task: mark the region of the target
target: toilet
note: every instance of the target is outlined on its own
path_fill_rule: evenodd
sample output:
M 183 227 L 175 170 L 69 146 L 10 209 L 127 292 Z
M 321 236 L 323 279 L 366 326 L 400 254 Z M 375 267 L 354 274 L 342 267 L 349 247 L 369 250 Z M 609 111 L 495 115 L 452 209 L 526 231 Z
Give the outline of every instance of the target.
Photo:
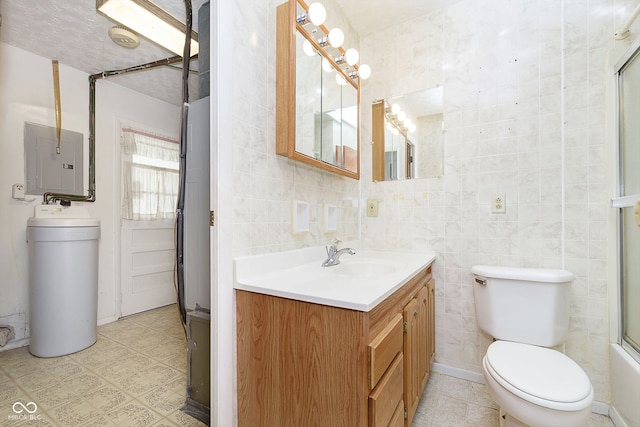
M 488 348 L 482 363 L 483 375 L 489 392 L 500 407 L 500 427 L 524 426 L 537 427 L 577 427 L 586 425 L 590 415 L 594 394 L 590 380 L 580 366 L 566 355 L 551 348 L 563 344 L 568 334 L 569 318 L 570 288 L 574 276 L 570 271 L 558 270 L 503 267 L 479 265 L 472 267 L 474 294 L 477 322 L 480 329 L 495 340 Z

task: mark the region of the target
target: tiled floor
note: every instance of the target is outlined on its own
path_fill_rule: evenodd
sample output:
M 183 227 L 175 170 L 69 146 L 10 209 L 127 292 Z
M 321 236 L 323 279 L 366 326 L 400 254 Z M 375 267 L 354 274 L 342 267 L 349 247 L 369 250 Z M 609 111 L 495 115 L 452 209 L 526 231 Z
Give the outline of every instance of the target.
M 7 427 L 32 425 L 40 427 L 105 426 L 131 427 L 142 426 L 201 426 L 205 424 L 179 411 L 185 401 L 186 377 L 186 343 L 176 306 L 168 306 L 124 319 L 98 328 L 98 341 L 92 347 L 71 355 L 48 359 L 42 359 L 31 356 L 26 347 L 0 353 L 0 426 Z M 498 411 L 484 385 L 435 373 L 431 375 L 411 427 L 496 427 L 498 423 Z M 29 402 L 37 404 L 32 420 L 18 420 L 12 406 L 17 402 L 23 403 L 30 411 L 34 408 Z M 609 417 L 592 414 L 588 427 L 614 427 Z
M 428 384 L 418 407 L 411 427 L 498 427 L 498 408 L 488 393 L 485 385 L 432 372 Z M 615 427 L 607 416 L 592 414 L 586 427 Z
M 27 347 L 0 353 L 0 426 L 111 426 L 125 427 L 144 426 L 203 426 L 204 424 L 180 411 L 185 401 L 186 379 L 186 342 L 176 306 L 172 305 L 133 316 L 98 328 L 98 341 L 92 347 L 71 355 L 54 358 L 37 358 L 30 355 Z M 32 410 L 37 407 L 30 420 L 20 419 L 13 409 L 15 402 L 20 402 Z M 29 413 L 23 410 L 21 414 L 25 416 Z

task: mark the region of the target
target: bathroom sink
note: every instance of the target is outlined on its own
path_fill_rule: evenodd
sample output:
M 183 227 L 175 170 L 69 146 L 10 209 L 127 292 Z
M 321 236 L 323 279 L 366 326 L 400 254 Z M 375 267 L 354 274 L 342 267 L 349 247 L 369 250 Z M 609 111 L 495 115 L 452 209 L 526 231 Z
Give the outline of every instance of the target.
M 378 261 L 364 261 L 366 260 L 358 261 L 351 261 L 343 263 L 333 267 L 325 267 L 332 269 L 333 272 L 340 275 L 355 277 L 363 277 L 384 276 L 397 270 L 396 266 L 391 264 Z

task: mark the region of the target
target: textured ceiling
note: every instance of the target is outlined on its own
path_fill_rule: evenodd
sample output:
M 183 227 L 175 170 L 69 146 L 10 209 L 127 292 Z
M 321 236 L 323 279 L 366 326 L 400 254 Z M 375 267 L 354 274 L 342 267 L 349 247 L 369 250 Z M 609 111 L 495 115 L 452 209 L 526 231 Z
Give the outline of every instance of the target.
M 125 49 L 112 42 L 107 32 L 114 24 L 95 11 L 96 0 L 0 0 L 0 11 L 2 18 L 0 29 L 0 41 L 50 59 L 58 59 L 60 63 L 91 74 L 103 71 L 125 68 L 173 56 L 173 54 L 141 38 L 139 47 L 135 49 Z M 175 105 L 181 105 L 181 71 L 173 68 L 164 67 L 110 78 L 113 82 Z M 156 4 L 183 22 L 185 21 L 185 9 L 184 2 L 180 0 L 153 0 Z M 205 0 L 192 0 L 193 29 L 197 31 L 197 12 Z M 190 80 L 190 99 L 197 99 L 197 75 L 191 75 Z M 193 60 L 191 69 L 198 69 L 197 60 Z
M 114 24 L 95 10 L 96 0 L 0 0 L 0 11 L 2 18 L 0 29 L 0 41 L 50 59 L 58 59 L 60 63 L 90 74 L 138 65 L 172 56 L 169 52 L 144 39 L 136 49 L 125 49 L 114 44 L 108 36 L 107 31 Z M 461 0 L 336 0 L 360 36 L 364 36 L 389 26 L 407 21 L 412 18 L 455 3 Z M 111 78 L 112 82 L 176 105 L 181 104 L 181 71 L 164 67 Z M 152 0 L 155 4 L 164 9 L 184 23 L 185 17 L 185 3 L 180 0 Z M 197 31 L 198 11 L 206 0 L 192 0 L 193 29 Z M 197 75 L 191 74 L 190 79 L 190 100 L 197 99 Z M 191 69 L 198 70 L 197 61 L 192 61 Z

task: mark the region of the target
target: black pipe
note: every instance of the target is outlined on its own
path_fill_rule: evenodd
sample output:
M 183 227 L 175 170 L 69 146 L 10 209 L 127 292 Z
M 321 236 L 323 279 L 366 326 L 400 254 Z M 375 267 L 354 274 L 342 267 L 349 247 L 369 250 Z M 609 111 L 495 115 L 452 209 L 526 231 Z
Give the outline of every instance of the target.
M 122 69 L 105 71 L 98 73 L 89 76 L 89 187 L 87 196 L 60 193 L 46 192 L 43 195 L 43 204 L 49 204 L 56 201 L 64 201 L 68 203 L 72 201 L 85 202 L 95 202 L 96 198 L 95 177 L 95 130 L 96 114 L 95 110 L 96 88 L 96 79 L 105 78 L 137 71 L 141 71 L 163 66 L 171 65 L 182 60 L 182 56 L 176 55 L 171 57 L 155 61 Z
M 186 32 L 185 43 L 183 52 L 182 95 L 182 111 L 180 145 L 180 163 L 179 188 L 176 212 L 176 251 L 178 302 L 179 309 L 183 324 L 186 325 L 185 291 L 184 276 L 184 221 L 185 187 L 186 155 L 187 149 L 189 96 L 188 83 L 190 60 L 190 45 L 192 29 L 192 9 L 190 0 L 185 0 L 186 24 Z

